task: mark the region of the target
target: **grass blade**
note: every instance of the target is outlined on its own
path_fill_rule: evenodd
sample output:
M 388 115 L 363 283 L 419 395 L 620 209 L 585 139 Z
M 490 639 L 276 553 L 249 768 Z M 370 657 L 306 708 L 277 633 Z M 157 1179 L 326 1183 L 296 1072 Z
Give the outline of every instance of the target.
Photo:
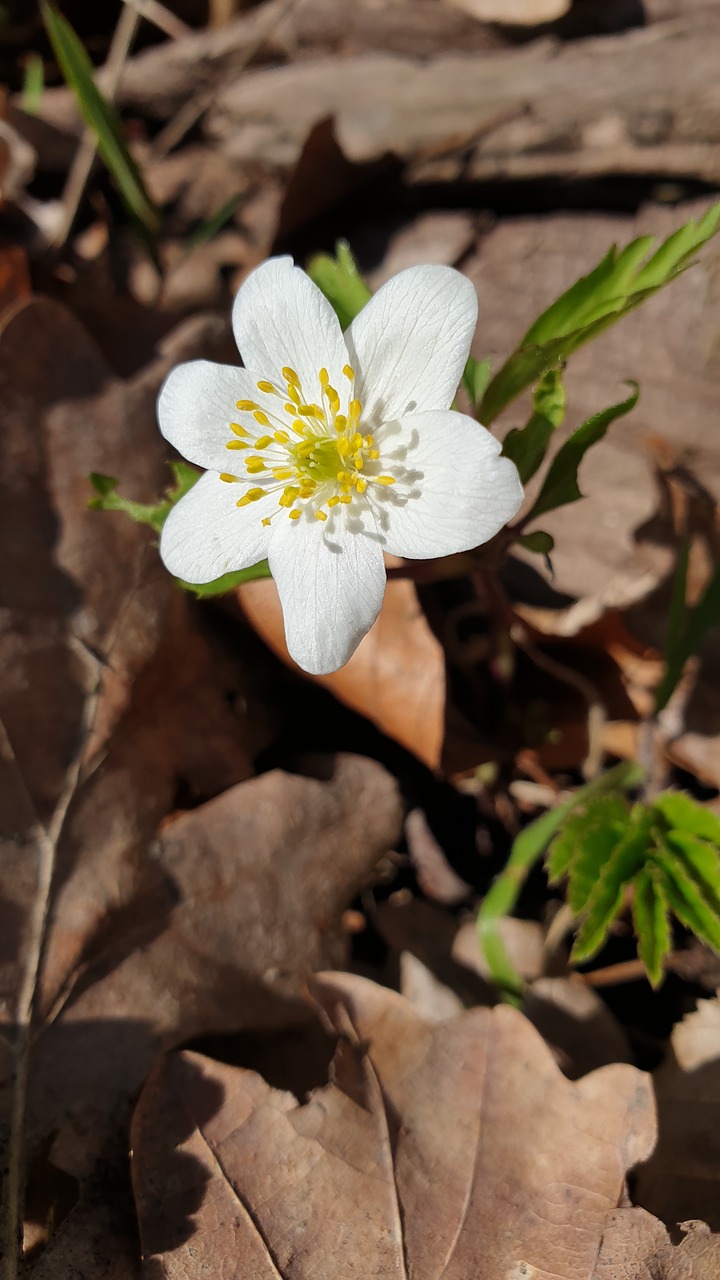
M 92 64 L 81 42 L 67 20 L 46 0 L 41 0 L 41 12 L 58 64 L 67 83 L 75 95 L 81 115 L 96 139 L 98 152 L 115 182 L 127 208 L 148 233 L 152 235 L 158 231 L 160 223 L 159 214 L 147 191 L 141 174 L 127 146 L 118 114 L 95 86 Z

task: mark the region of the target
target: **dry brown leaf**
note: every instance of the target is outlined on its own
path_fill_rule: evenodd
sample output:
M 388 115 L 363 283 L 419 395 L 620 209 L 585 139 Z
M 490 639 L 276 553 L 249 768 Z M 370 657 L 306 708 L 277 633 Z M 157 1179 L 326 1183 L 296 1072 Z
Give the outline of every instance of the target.
M 380 616 L 351 659 L 339 672 L 315 678 L 344 702 L 371 720 L 384 732 L 394 738 L 433 769 L 439 764 L 444 729 L 445 671 L 442 648 L 432 633 L 419 604 L 413 584 L 402 579 L 388 583 Z M 289 657 L 285 641 L 281 608 L 274 583 L 265 580 L 245 584 L 237 589 L 237 596 L 244 611 L 265 642 L 287 663 L 299 670 Z
M 640 1208 L 624 1208 L 609 1215 L 596 1267 L 590 1280 L 717 1280 L 720 1275 L 720 1236 L 712 1235 L 704 1222 L 691 1221 L 681 1224 L 687 1234 L 679 1246 L 673 1248 L 667 1231 L 661 1222 Z
M 674 1027 L 667 1059 L 654 1074 L 659 1120 L 659 1143 L 651 1159 L 639 1172 L 636 1191 L 638 1202 L 670 1225 L 688 1218 L 702 1218 L 715 1230 L 720 1229 L 720 999 L 698 1001 L 697 1009 Z
M 621 1201 L 626 1170 L 648 1153 L 654 1139 L 653 1111 L 647 1078 L 630 1066 L 613 1066 L 573 1084 L 562 1077 L 545 1045 L 522 1016 L 511 1009 L 474 1010 L 443 1024 L 428 1025 L 402 997 L 359 978 L 325 974 L 313 987 L 332 1029 L 343 1037 L 335 1061 L 333 1082 L 300 1107 L 292 1096 L 272 1090 L 258 1076 L 188 1053 L 171 1057 L 154 1072 L 141 1097 L 133 1128 L 133 1175 L 148 1273 L 193 1280 L 224 1265 L 228 1275 L 337 1277 L 356 1274 L 464 1277 L 589 1280 L 608 1215 Z

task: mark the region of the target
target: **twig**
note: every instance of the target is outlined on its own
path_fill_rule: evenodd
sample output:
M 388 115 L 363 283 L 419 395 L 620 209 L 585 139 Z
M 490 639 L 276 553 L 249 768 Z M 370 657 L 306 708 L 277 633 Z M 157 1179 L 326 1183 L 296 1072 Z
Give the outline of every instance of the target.
M 125 4 L 135 9 L 139 15 L 155 26 L 172 39 L 181 39 L 193 33 L 193 28 L 184 22 L 157 0 L 124 0 Z
M 65 244 L 74 223 L 95 159 L 97 148 L 97 141 L 91 130 L 86 129 L 70 170 L 62 197 L 63 217 L 52 242 L 53 248 L 60 249 Z M 140 12 L 129 4 L 125 3 L 118 19 L 105 66 L 107 77 L 104 92 L 106 98 L 112 101 L 117 91 L 119 80 L 140 20 Z
M 287 0 L 286 4 L 277 12 L 273 14 L 272 20 L 245 52 L 229 73 L 219 85 L 213 85 L 184 104 L 177 113 L 155 137 L 151 150 L 153 158 L 157 160 L 162 159 L 175 148 L 189 130 L 197 123 L 217 96 L 223 85 L 235 79 L 249 65 L 268 39 L 291 12 L 302 4 L 304 0 Z
M 33 800 L 21 771 L 4 724 L 0 719 L 0 755 L 13 766 L 17 775 L 17 784 L 29 813 L 35 818 L 31 835 L 38 850 L 38 867 L 36 893 L 30 915 L 26 962 L 18 994 L 14 1051 L 13 1091 L 10 1114 L 3 1208 L 4 1246 L 0 1255 L 5 1257 L 5 1280 L 18 1280 L 23 1200 L 23 1173 L 24 1135 L 32 1026 L 52 895 L 57 849 L 69 808 L 81 778 L 84 747 L 95 717 L 100 687 L 99 674 L 94 687 L 86 699 L 78 748 L 68 770 L 63 790 L 47 828 L 37 818 Z

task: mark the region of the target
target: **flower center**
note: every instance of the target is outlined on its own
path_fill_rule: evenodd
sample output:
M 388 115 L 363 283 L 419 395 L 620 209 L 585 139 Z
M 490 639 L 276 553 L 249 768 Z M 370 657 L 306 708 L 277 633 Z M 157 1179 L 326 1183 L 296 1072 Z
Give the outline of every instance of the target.
M 229 425 L 234 437 L 225 445 L 228 450 L 242 452 L 246 475 L 256 480 L 256 486 L 248 489 L 236 505 L 241 508 L 272 492 L 277 492 L 279 508 L 287 511 L 290 519 L 299 520 L 306 506 L 317 519 L 325 521 L 331 508 L 361 500 L 370 484 L 393 485 L 396 477 L 376 474 L 379 453 L 372 435 L 363 434 L 361 423 L 362 404 L 352 395 L 355 373 L 347 364 L 342 372 L 349 385 L 345 395 L 346 411 L 342 412 L 341 395 L 330 385 L 328 371 L 322 367 L 318 373 L 321 403 L 307 403 L 300 379 L 292 368 L 282 368 L 284 387 L 265 380 L 257 381 L 258 390 L 280 399 L 279 413 L 272 412 L 251 401 L 237 401 L 237 409 L 251 414 L 263 433 L 252 441 L 256 432 L 234 422 Z M 222 480 L 233 482 L 242 478 L 230 472 L 220 474 Z M 272 517 L 264 517 L 263 524 L 269 524 Z

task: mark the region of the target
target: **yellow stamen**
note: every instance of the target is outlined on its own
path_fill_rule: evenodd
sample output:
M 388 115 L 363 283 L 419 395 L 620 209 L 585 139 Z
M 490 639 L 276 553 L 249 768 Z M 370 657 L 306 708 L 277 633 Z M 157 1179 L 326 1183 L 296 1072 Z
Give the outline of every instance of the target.
M 385 476 L 374 477 L 376 483 L 386 486 L 392 485 L 397 482 L 394 477 L 385 475 Z
M 255 402 L 247 400 L 241 400 L 236 403 L 236 407 L 242 411 L 255 411 L 260 407 Z
M 368 453 L 368 459 L 375 460 L 379 459 L 379 450 L 375 449 L 371 449 Z
M 282 444 L 286 444 L 290 441 L 290 437 L 287 432 L 279 430 L 274 433 L 274 437 L 275 441 Z
M 257 474 L 265 470 L 265 465 L 262 459 L 256 458 L 247 460 L 246 465 L 246 469 L 249 474 Z
M 249 489 L 246 496 L 250 502 L 256 501 L 263 497 L 266 491 L 263 488 L 258 487 Z
M 349 381 L 353 382 L 355 377 L 354 371 L 350 365 L 346 364 L 343 368 L 343 372 L 345 376 Z
M 248 443 L 238 440 L 232 440 L 227 443 L 225 447 L 229 450 L 244 450 L 250 447 Z
M 273 468 L 273 474 L 274 478 L 279 481 L 288 480 L 292 479 L 296 473 L 292 469 L 286 468 Z
M 338 433 L 343 433 L 347 427 L 347 418 L 345 415 L 337 413 L 335 420 L 335 428 Z
M 298 374 L 291 368 L 286 366 L 281 369 L 282 376 L 286 383 L 292 386 L 300 386 L 300 380 Z
M 244 427 L 237 423 L 231 422 L 230 425 L 230 429 L 236 436 L 245 438 L 249 436 L 249 433 Z
M 283 507 L 291 507 L 299 494 L 299 489 L 292 486 L 287 486 L 279 500 L 279 505 Z
M 289 512 L 289 518 L 295 520 L 299 519 L 302 513 L 301 510 L 296 508 Z
M 220 473 L 219 478 L 223 481 L 230 483 L 236 482 L 238 479 L 238 477 L 232 474 L 228 473 Z
M 279 394 L 279 393 L 272 382 L 265 380 L 261 380 L 256 383 L 259 390 L 269 394 Z
M 322 367 L 319 371 L 319 376 L 318 374 L 320 385 L 324 388 L 328 387 L 329 382 L 329 374 L 326 368 Z
M 361 416 L 362 410 L 361 402 L 357 399 L 350 400 L 349 409 L 349 413 L 350 419 L 357 419 Z
M 336 390 L 329 385 L 326 389 L 326 396 L 332 412 L 336 414 L 338 412 L 340 405 L 340 399 Z
M 362 452 L 358 450 L 354 456 L 354 461 L 355 465 L 358 470 L 362 470 L 364 463 L 364 458 Z
M 352 495 L 348 494 L 342 494 L 339 498 L 339 502 L 346 505 L 352 503 Z
M 319 509 L 315 513 L 315 518 L 319 520 L 323 521 L 327 520 L 327 513 Z
M 327 505 L 332 508 L 340 503 L 340 498 L 336 495 L 334 495 L 328 499 Z
M 265 449 L 268 445 L 272 443 L 272 437 L 269 435 L 265 435 L 258 438 L 255 442 L 255 448 L 260 449 Z
M 255 419 L 258 423 L 260 425 L 266 426 L 270 425 L 268 416 L 263 412 L 259 410 L 256 410 L 253 415 Z
M 359 478 L 356 482 L 357 493 L 361 494 L 364 493 L 367 487 L 367 482 L 364 478 Z
M 289 398 L 295 405 L 299 405 L 301 402 L 301 397 L 298 388 L 293 384 L 289 384 L 287 389 Z
M 263 526 L 270 526 L 271 522 L 271 518 L 269 517 L 265 517 L 262 521 Z
M 337 450 L 341 457 L 345 457 L 350 454 L 352 447 L 349 441 L 344 436 L 337 440 Z

